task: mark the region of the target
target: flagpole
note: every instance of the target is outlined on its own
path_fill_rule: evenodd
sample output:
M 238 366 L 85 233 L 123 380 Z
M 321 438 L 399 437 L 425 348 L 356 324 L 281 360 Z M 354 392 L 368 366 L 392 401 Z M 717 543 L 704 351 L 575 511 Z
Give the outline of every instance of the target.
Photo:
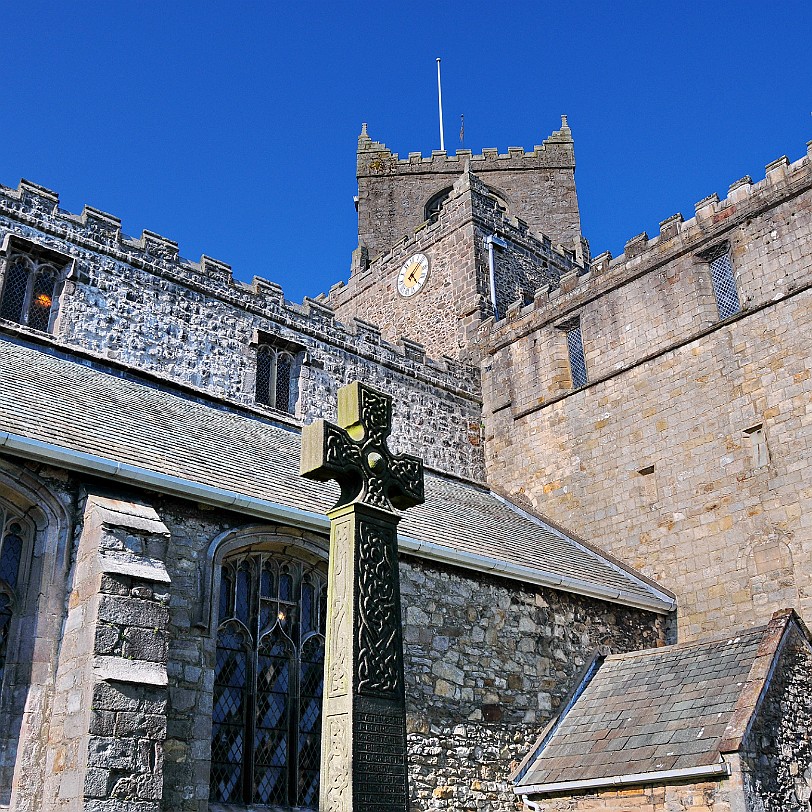
M 441 151 L 445 151 L 444 142 L 443 114 L 442 103 L 441 78 L 441 70 L 440 66 L 441 58 L 436 58 L 437 66 L 438 99 L 439 113 L 440 146 Z

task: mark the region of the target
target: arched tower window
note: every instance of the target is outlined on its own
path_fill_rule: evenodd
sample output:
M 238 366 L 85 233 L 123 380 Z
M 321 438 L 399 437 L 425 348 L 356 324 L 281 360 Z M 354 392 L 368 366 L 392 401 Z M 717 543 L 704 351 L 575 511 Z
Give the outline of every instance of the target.
M 450 195 L 452 191 L 452 187 L 448 187 L 435 194 L 429 199 L 424 208 L 424 219 L 429 222 L 435 222 L 438 218 L 443 205 Z
M 257 356 L 255 398 L 256 402 L 284 412 L 294 413 L 296 398 L 296 356 L 290 350 L 269 344 L 260 344 L 257 348 Z
M 28 526 L 24 519 L 10 508 L 0 502 L 0 698 L 2 698 L 2 687 L 4 682 L 8 652 L 9 632 L 19 598 L 18 592 L 20 584 L 23 554 L 29 534 Z
M 58 268 L 53 261 L 37 257 L 35 253 L 24 253 L 16 250 L 8 258 L 5 271 L 2 292 L 0 296 L 0 317 L 45 332 L 51 330 L 60 288 L 63 278 L 63 268 Z
M 319 798 L 320 741 L 326 607 L 326 576 L 310 565 L 274 552 L 240 552 L 224 560 L 220 577 L 219 620 L 215 666 L 210 791 L 210 800 L 223 803 L 258 804 L 316 810 Z

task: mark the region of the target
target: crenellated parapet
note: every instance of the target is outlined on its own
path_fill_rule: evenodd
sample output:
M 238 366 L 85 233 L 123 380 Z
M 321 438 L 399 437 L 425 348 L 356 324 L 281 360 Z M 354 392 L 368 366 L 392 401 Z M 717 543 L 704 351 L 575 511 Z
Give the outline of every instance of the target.
M 549 290 L 539 290 L 532 303 L 517 301 L 508 309 L 505 319 L 495 323 L 490 319 L 482 325 L 482 332 L 494 346 L 504 345 L 524 333 L 546 323 L 555 322 L 599 297 L 640 277 L 669 265 L 686 256 L 700 256 L 725 241 L 734 230 L 782 203 L 812 189 L 812 141 L 809 141 L 806 155 L 794 162 L 783 156 L 767 165 L 764 178 L 757 182 L 746 176 L 732 183 L 724 200 L 714 193 L 696 202 L 693 218 L 685 219 L 680 212 L 661 221 L 658 234 L 651 238 L 645 231 L 628 240 L 621 255 L 614 257 L 607 251 L 592 258 L 587 272 L 566 274 L 561 276 L 559 285 Z
M 80 215 L 61 210 L 57 192 L 22 179 L 16 189 L 0 186 L 0 225 L 8 234 L 52 249 L 85 264 L 89 271 L 86 275 L 91 287 L 98 281 L 94 276 L 100 258 L 132 267 L 252 315 L 262 317 L 276 324 L 291 337 L 296 335 L 330 344 L 340 350 L 371 359 L 432 385 L 466 396 L 479 397 L 478 370 L 450 358 L 430 359 L 422 346 L 408 339 L 392 343 L 382 339 L 378 328 L 360 320 L 342 324 L 323 296 L 315 299 L 305 297 L 301 305 L 285 300 L 282 286 L 256 275 L 249 284 L 235 279 L 230 264 L 204 255 L 196 262 L 181 257 L 177 242 L 145 229 L 138 239 L 122 233 L 120 218 L 85 205 Z
M 498 148 L 485 148 L 478 155 L 467 149 L 461 149 L 452 154 L 442 150 L 434 150 L 426 157 L 420 152 L 410 152 L 405 159 L 388 149 L 384 143 L 372 140 L 367 133 L 367 125 L 363 123 L 361 134 L 358 139 L 357 170 L 358 177 L 397 173 L 402 174 L 425 173 L 453 174 L 461 172 L 466 162 L 470 161 L 474 172 L 500 171 L 507 169 L 517 170 L 542 168 L 575 168 L 573 139 L 566 116 L 562 116 L 562 126 L 528 152 L 522 147 L 508 147 L 507 152 L 500 152 Z
M 503 202 L 510 213 L 523 219 L 534 232 L 549 234 L 555 243 L 571 244 L 580 234 L 580 220 L 574 177 L 575 163 L 573 138 L 565 115 L 560 128 L 531 150 L 511 146 L 505 152 L 489 147 L 476 154 L 464 148 L 452 154 L 436 149 L 426 156 L 419 152 L 410 152 L 405 159 L 388 149 L 385 144 L 371 139 L 364 124 L 358 142 L 357 163 L 359 244 L 373 257 L 386 252 L 405 235 L 412 233 L 422 222 L 436 215 L 436 203 L 453 185 L 468 166 Z

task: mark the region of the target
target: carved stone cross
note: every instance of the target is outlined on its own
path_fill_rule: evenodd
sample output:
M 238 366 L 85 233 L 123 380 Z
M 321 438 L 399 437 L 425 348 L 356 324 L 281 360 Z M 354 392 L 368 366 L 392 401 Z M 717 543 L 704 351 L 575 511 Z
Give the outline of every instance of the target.
M 422 461 L 414 456 L 392 454 L 385 444 L 391 430 L 392 399 L 355 381 L 338 392 L 338 426 L 319 420 L 303 429 L 301 476 L 322 481 L 335 479 L 341 487 L 340 501 L 327 513 L 331 521 L 330 563 L 322 738 L 320 812 L 405 812 L 409 807 L 400 595 L 397 549 L 397 524 L 400 518 L 393 508 L 405 509 L 424 502 Z

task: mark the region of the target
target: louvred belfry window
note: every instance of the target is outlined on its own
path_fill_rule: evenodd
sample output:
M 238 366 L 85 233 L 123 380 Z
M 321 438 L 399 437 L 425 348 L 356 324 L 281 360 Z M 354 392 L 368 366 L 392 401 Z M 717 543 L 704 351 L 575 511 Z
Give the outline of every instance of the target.
M 45 332 L 50 330 L 58 296 L 58 290 L 62 283 L 64 269 L 58 267 L 53 261 L 38 258 L 35 253 L 25 253 L 17 251 L 11 253 L 7 260 L 0 300 L 0 318 L 15 322 Z
M 222 566 L 214 692 L 210 790 L 210 800 L 226 803 L 256 804 L 316 810 L 318 806 L 325 622 L 326 618 L 326 576 L 301 562 L 267 552 L 254 552 L 231 557 Z
M 22 557 L 27 535 L 26 527 L 21 518 L 0 503 L 0 689 L 2 689 L 6 666 L 9 633 L 14 612 L 15 600 L 21 568 Z

